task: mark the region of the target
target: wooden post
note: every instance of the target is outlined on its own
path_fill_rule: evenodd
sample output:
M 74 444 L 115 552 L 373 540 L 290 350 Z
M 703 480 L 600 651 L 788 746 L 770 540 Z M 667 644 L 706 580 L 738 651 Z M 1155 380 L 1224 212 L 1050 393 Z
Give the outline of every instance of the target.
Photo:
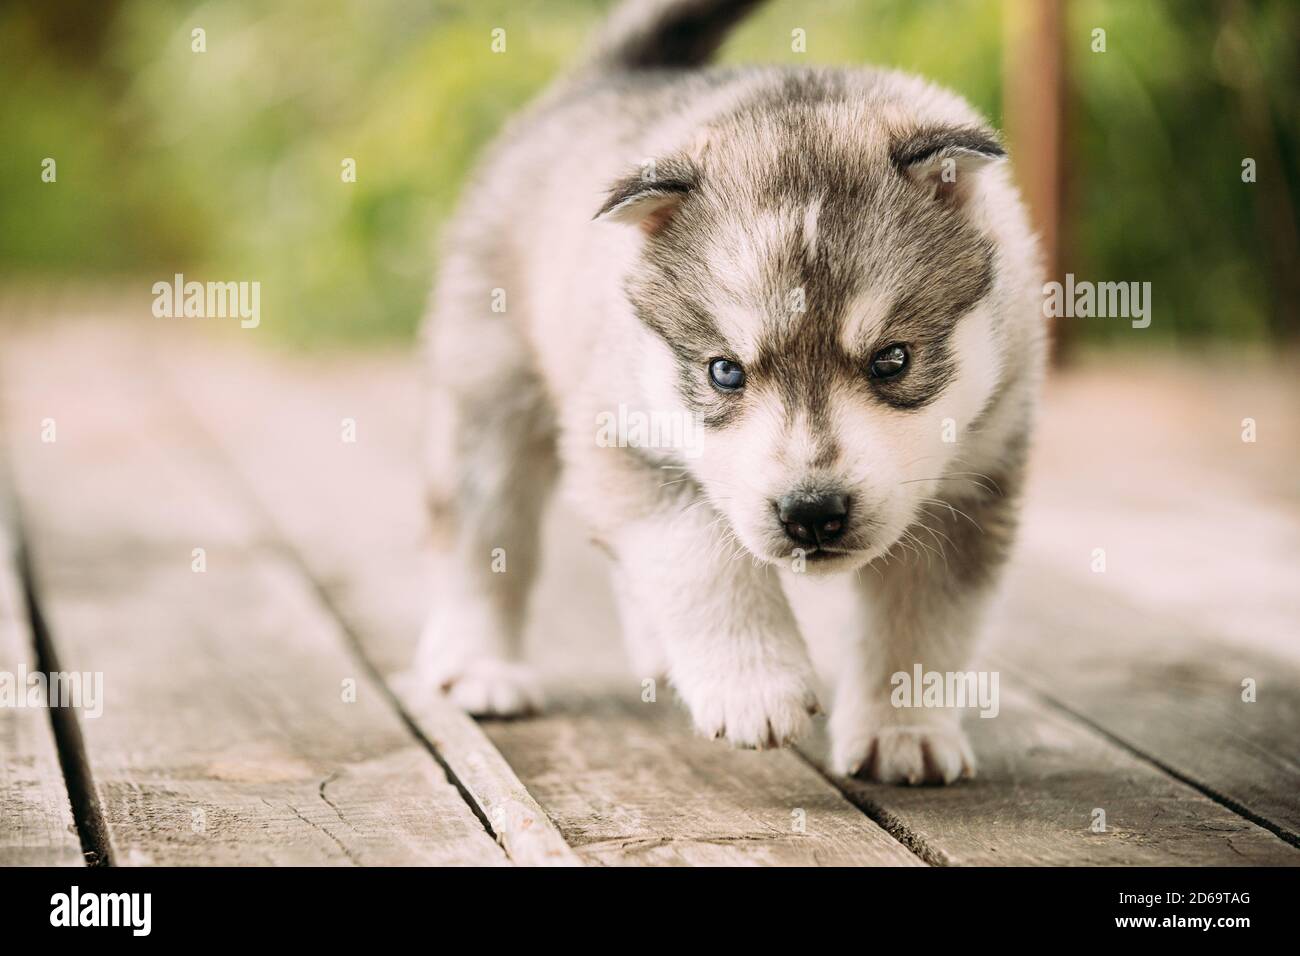
M 1041 238 L 1047 280 L 1063 280 L 1067 183 L 1065 160 L 1067 83 L 1065 42 L 1066 20 L 1065 0 L 1004 0 L 1004 121 L 1017 178 L 1028 205 L 1032 223 Z M 1066 354 L 1070 337 L 1066 324 L 1058 319 L 1051 326 L 1053 360 L 1059 364 Z

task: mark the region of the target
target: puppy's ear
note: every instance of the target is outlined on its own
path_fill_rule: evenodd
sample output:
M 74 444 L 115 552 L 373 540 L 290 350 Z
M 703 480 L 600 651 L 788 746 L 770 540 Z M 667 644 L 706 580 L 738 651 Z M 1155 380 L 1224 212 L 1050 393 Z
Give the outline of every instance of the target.
M 647 163 L 639 170 L 623 178 L 613 185 L 605 202 L 594 218 L 601 220 L 637 225 L 646 235 L 654 235 L 663 229 L 676 213 L 681 203 L 697 185 L 697 172 L 691 163 L 679 160 L 667 160 L 657 163 Z
M 1007 153 L 991 133 L 977 128 L 959 127 L 944 127 L 918 130 L 895 139 L 890 152 L 891 161 L 900 172 L 929 192 L 938 201 L 958 207 L 969 198 L 971 185 L 976 174 L 988 165 L 1003 161 Z

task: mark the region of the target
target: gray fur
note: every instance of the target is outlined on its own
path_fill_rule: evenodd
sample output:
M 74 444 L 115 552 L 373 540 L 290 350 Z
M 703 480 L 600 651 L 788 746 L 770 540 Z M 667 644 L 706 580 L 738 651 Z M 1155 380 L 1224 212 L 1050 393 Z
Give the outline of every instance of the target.
M 710 59 L 733 26 L 760 4 L 763 0 L 655 0 L 633 4 L 624 4 L 617 10 L 601 33 L 589 58 L 595 70 L 643 70 L 659 68 L 686 68 L 700 66 Z

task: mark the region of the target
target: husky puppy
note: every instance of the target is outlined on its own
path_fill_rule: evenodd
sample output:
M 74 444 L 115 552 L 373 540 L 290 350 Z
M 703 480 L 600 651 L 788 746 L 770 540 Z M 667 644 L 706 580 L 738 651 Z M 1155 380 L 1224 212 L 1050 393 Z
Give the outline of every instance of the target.
M 1043 353 L 1037 252 L 996 135 L 960 97 L 905 74 L 870 69 L 700 68 L 755 0 L 635 0 L 621 5 L 582 64 L 511 125 L 487 157 L 445 237 L 441 271 L 424 331 L 428 360 L 428 484 L 437 549 L 434 608 L 416 657 L 420 679 L 475 714 L 515 715 L 540 705 L 520 648 L 527 596 L 538 565 L 538 521 L 562 464 L 583 527 L 612 556 L 614 587 L 638 675 L 667 674 L 702 734 L 752 748 L 786 745 L 806 729 L 817 706 L 810 659 L 788 596 L 809 576 L 845 575 L 857 601 L 854 617 L 812 637 L 830 642 L 832 770 L 892 782 L 952 782 L 975 768 L 955 710 L 891 707 L 891 674 L 963 671 L 1010 542 Z M 687 427 L 603 432 L 612 415 L 620 421 L 680 422 Z

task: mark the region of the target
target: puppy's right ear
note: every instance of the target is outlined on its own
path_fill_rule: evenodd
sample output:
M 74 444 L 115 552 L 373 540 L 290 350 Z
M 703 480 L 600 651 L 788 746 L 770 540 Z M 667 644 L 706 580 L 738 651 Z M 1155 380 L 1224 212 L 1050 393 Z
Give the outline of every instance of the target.
M 665 161 L 658 163 L 647 163 L 642 169 L 616 182 L 594 219 L 637 225 L 646 235 L 653 235 L 661 231 L 671 220 L 686 197 L 697 185 L 696 171 L 690 163 L 679 161 Z

